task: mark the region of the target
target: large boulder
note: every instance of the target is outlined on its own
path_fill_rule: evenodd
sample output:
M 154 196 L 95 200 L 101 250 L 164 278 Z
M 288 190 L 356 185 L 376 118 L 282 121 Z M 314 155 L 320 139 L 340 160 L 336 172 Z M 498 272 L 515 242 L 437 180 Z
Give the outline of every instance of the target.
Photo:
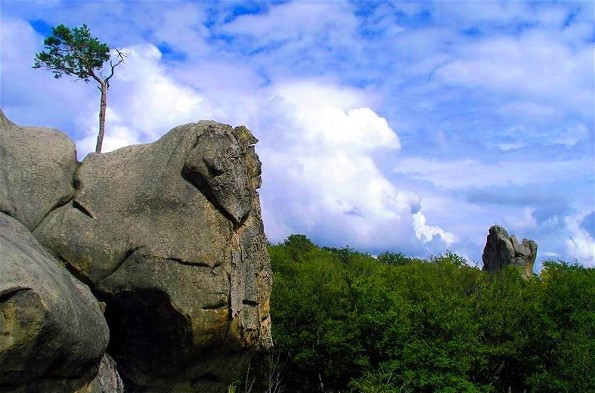
M 15 218 L 25 225 L 29 230 L 33 230 L 46 215 L 55 208 L 68 202 L 74 194 L 73 180 L 77 165 L 75 146 L 71 140 L 63 133 L 55 129 L 35 127 L 20 127 L 9 121 L 0 109 L 0 211 L 5 213 Z
M 108 345 L 109 337 L 108 327 L 98 303 L 87 286 L 74 279 L 59 262 L 48 253 L 22 224 L 0 212 L 0 391 L 31 392 L 63 392 L 74 391 L 91 380 Z
M 516 266 L 522 269 L 524 277 L 531 277 L 533 273 L 533 266 L 536 259 L 537 251 L 537 243 L 531 240 L 525 239 L 520 244 L 514 235 L 510 236 L 504 227 L 496 225 L 490 227 L 482 257 L 484 265 L 483 270 L 494 272 L 501 270 L 508 266 Z
M 271 345 L 268 301 L 272 277 L 256 189 L 260 186 L 260 163 L 253 147 L 256 140 L 245 127 L 235 127 L 206 121 L 175 128 L 155 143 L 127 147 L 110 153 L 90 154 L 82 163 L 74 179 L 76 194 L 71 201 L 51 212 L 34 231 L 35 236 L 58 257 L 65 261 L 76 276 L 93 287 L 98 296 L 107 303 L 106 316 L 110 325 L 112 338 L 109 350 L 130 390 L 148 392 L 221 392 L 243 369 L 253 350 Z

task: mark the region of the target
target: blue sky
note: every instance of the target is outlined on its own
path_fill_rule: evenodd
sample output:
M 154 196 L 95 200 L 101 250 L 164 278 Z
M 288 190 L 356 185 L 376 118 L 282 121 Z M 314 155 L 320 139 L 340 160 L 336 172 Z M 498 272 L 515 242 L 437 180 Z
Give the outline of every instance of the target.
M 451 250 L 481 264 L 481 255 L 489 227 L 498 223 L 520 238 L 531 238 L 539 244 L 538 260 L 559 259 L 595 266 L 595 113 L 595 10 L 592 2 L 456 1 L 417 2 L 351 1 L 200 2 L 194 1 L 35 1 L 3 0 L 0 4 L 0 45 L 1 75 L 0 106 L 11 120 L 21 125 L 42 125 L 63 129 L 76 143 L 80 159 L 94 148 L 99 97 L 96 87 L 64 78 L 55 81 L 50 72 L 31 69 L 35 53 L 43 49 L 43 37 L 59 23 L 74 27 L 86 23 L 97 38 L 128 53 L 127 63 L 116 70 L 108 96 L 106 151 L 130 144 L 154 141 L 174 126 L 209 118 L 232 125 L 246 124 L 260 140 L 257 149 L 263 163 L 262 203 L 267 237 L 275 243 L 294 233 L 305 234 L 320 246 L 348 246 L 374 254 L 387 250 L 423 257 Z

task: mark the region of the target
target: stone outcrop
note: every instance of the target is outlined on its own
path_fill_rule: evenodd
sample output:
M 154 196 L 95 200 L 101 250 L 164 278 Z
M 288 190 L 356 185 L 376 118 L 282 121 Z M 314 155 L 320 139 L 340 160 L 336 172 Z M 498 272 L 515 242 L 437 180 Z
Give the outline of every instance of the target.
M 531 240 L 525 239 L 520 244 L 514 235 L 510 236 L 506 230 L 500 226 L 496 225 L 490 227 L 482 257 L 483 263 L 483 270 L 494 272 L 501 270 L 508 266 L 516 266 L 522 269 L 524 277 L 531 277 L 533 273 L 533 266 L 536 259 L 537 251 L 537 243 Z
M 0 389 L 21 386 L 24 391 L 62 392 L 68 385 L 73 389 L 88 382 L 94 369 L 107 347 L 109 338 L 108 327 L 98 304 L 88 287 L 78 282 L 47 252 L 21 223 L 0 212 Z
M 71 177 L 64 188 L 45 204 L 50 207 L 40 215 L 18 216 L 19 211 L 37 212 L 36 208 L 25 209 L 14 203 L 14 192 L 9 190 L 1 201 L 3 211 L 28 224 L 34 235 L 75 277 L 89 286 L 99 300 L 105 303 L 105 315 L 111 334 L 108 352 L 114 359 L 127 391 L 158 392 L 220 392 L 241 373 L 254 351 L 271 345 L 268 302 L 272 278 L 263 227 L 257 190 L 260 186 L 260 162 L 253 147 L 257 141 L 246 127 L 232 127 L 214 122 L 204 121 L 175 128 L 155 143 L 126 147 L 110 153 L 91 154 L 81 163 L 60 163 L 60 168 L 75 168 L 59 172 L 57 176 Z M 17 165 L 25 170 L 36 165 L 33 154 L 11 153 L 25 158 Z M 12 145 L 0 145 L 0 152 L 15 149 Z M 2 135 L 5 127 L 17 127 L 3 118 Z M 38 203 L 33 192 L 29 206 Z M 38 154 L 52 156 L 52 151 Z
M 33 230 L 50 211 L 70 200 L 74 194 L 73 179 L 77 167 L 76 154 L 74 143 L 64 134 L 57 130 L 49 128 L 33 127 L 20 127 L 9 121 L 0 109 L 0 211 L 5 213 L 15 218 L 25 225 L 29 230 Z

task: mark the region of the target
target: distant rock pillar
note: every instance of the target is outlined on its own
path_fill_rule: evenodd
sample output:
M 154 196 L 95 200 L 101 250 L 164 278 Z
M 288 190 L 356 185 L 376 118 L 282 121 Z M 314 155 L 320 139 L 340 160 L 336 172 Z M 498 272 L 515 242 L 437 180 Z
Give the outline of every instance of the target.
M 492 272 L 498 271 L 510 265 L 517 266 L 523 269 L 522 272 L 524 277 L 528 278 L 532 276 L 533 272 L 533 266 L 536 259 L 537 251 L 537 243 L 531 240 L 525 239 L 520 244 L 514 235 L 510 236 L 504 227 L 496 225 L 490 227 L 482 257 L 483 263 L 483 269 Z

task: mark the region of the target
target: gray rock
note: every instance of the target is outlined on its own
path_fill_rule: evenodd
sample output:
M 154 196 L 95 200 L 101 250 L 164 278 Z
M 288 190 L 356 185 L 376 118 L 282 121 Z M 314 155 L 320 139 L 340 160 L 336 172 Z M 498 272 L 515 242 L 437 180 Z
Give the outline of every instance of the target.
M 187 158 L 184 168 L 184 174 L 196 187 L 205 191 L 205 196 L 209 197 L 212 203 L 216 206 L 237 226 L 245 219 L 252 208 L 252 201 L 254 194 L 254 187 L 249 183 L 248 170 L 245 157 L 247 148 L 258 141 L 254 137 L 243 140 L 240 138 L 247 133 L 251 136 L 245 127 L 239 127 L 230 132 L 221 132 L 214 127 L 213 132 L 209 132 L 199 135 L 196 147 L 192 149 Z
M 87 287 L 76 280 L 45 250 L 22 224 L 0 212 L 0 390 L 58 392 L 72 391 L 92 378 L 92 373 L 107 347 L 109 339 L 108 327 L 98 303 Z
M 90 370 L 82 378 L 68 379 L 46 379 L 38 381 L 34 380 L 22 385 L 14 387 L 0 387 L 1 393 L 106 393 L 124 393 L 124 385 L 117 371 L 115 362 L 107 353 L 102 357 L 98 366 Z
M 15 218 L 25 225 L 29 230 L 33 230 L 50 211 L 71 199 L 74 194 L 74 189 L 72 183 L 77 166 L 76 153 L 74 144 L 66 135 L 56 129 L 32 127 L 20 127 L 9 121 L 0 109 L 0 211 L 5 213 Z
M 97 373 L 94 379 L 88 384 L 82 388 L 78 389 L 75 393 L 124 393 L 124 386 L 117 370 L 117 366 L 114 360 L 106 353 L 101 359 Z
M 497 225 L 490 227 L 488 236 L 486 240 L 486 245 L 483 252 L 482 259 L 484 264 L 483 269 L 492 272 L 498 271 L 510 265 L 520 267 L 525 277 L 531 277 L 533 273 L 533 266 L 536 259 L 537 251 L 537 245 L 533 240 L 524 239 L 520 244 L 514 235 L 510 236 L 506 230 L 500 226 Z
M 110 349 L 124 378 L 132 389 L 149 392 L 182 391 L 213 392 L 223 391 L 242 369 L 254 350 L 271 345 L 268 301 L 272 277 L 256 189 L 260 186 L 260 164 L 253 145 L 257 141 L 245 127 L 234 128 L 214 122 L 200 122 L 175 128 L 153 144 L 132 146 L 109 153 L 88 155 L 79 168 L 75 178 L 76 194 L 72 201 L 50 213 L 35 230 L 36 237 L 55 254 L 67 262 L 71 271 L 90 284 L 107 304 L 106 315 L 112 331 L 112 342 Z

